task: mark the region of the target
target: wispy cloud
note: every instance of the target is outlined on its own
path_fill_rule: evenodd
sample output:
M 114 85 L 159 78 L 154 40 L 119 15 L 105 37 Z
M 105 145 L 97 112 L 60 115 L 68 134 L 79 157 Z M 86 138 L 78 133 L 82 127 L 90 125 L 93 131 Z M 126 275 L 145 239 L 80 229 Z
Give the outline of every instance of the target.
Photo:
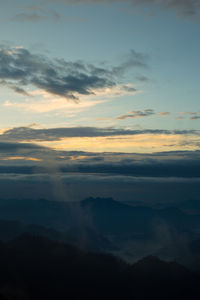
M 137 75 L 136 78 L 138 81 L 143 82 L 148 82 L 149 80 L 150 79 L 146 76 L 142 75 Z
M 124 120 L 130 118 L 138 118 L 151 116 L 155 114 L 154 110 L 150 109 L 146 109 L 142 111 L 138 110 L 138 111 L 133 110 L 124 115 L 121 115 L 115 118 L 118 120 Z
M 186 111 L 188 112 L 180 112 L 179 115 L 181 115 L 175 118 L 178 119 L 185 119 L 185 116 L 189 116 L 190 118 L 190 120 L 195 120 L 200 119 L 200 111 L 190 112 Z
M 182 116 L 178 116 L 176 117 L 175 118 L 175 119 L 180 120 L 182 120 L 186 118 Z
M 63 97 L 54 97 L 51 95 L 47 96 L 45 92 L 41 91 L 37 91 L 38 93 L 34 93 L 35 97 L 37 94 L 40 99 L 36 99 L 32 100 L 21 102 L 6 101 L 4 104 L 4 107 L 13 108 L 21 110 L 23 110 L 27 113 L 35 113 L 39 114 L 53 112 L 58 112 L 62 114 L 63 115 L 73 116 L 73 115 L 83 111 L 92 107 L 99 104 L 103 103 L 103 101 L 97 100 L 99 101 L 92 100 L 94 101 L 84 100 L 86 101 L 81 101 L 79 104 L 73 101 L 68 101 Z
M 161 117 L 166 116 L 167 116 L 171 113 L 167 112 L 160 112 L 156 113 L 153 109 L 146 109 L 144 110 L 133 110 L 128 112 L 127 114 L 121 115 L 115 118 L 117 120 L 125 120 L 131 118 L 138 118 L 149 117 L 154 115 L 163 116 Z
M 82 3 L 80 4 L 86 3 L 97 4 L 95 3 L 106 4 L 111 4 L 119 2 L 124 3 L 129 3 L 134 6 L 142 6 L 147 5 L 152 7 L 152 9 L 157 8 L 174 11 L 177 15 L 185 17 L 190 17 L 188 18 L 195 17 L 200 11 L 200 0 L 79 0 L 75 1 L 71 0 L 56 0 L 57 3 L 74 3 L 72 4 Z M 48 0 L 45 2 L 52 2 L 52 0 Z
M 104 103 L 108 101 L 113 98 L 124 96 L 133 95 L 139 93 L 131 84 L 121 85 L 116 85 L 112 87 L 99 89 L 94 90 L 94 94 L 81 96 L 81 101 L 66 101 L 66 98 L 61 96 L 53 95 L 50 93 L 43 90 L 37 90 L 31 91 L 27 93 L 23 91 L 19 93 L 32 98 L 24 101 L 10 101 L 8 100 L 3 103 L 4 107 L 17 109 L 19 110 L 23 110 L 27 113 L 36 113 L 38 114 L 52 112 L 59 113 L 63 115 L 73 116 L 75 114 L 79 113 L 97 105 Z
M 23 12 L 19 13 L 12 17 L 11 21 L 26 22 L 30 22 L 47 21 L 52 21 L 56 22 L 60 20 L 61 19 L 61 15 L 54 11 L 49 13 L 44 13 L 36 11 L 32 11 L 30 12 Z
M 170 112 L 158 112 L 157 115 L 160 116 L 166 116 L 170 115 Z

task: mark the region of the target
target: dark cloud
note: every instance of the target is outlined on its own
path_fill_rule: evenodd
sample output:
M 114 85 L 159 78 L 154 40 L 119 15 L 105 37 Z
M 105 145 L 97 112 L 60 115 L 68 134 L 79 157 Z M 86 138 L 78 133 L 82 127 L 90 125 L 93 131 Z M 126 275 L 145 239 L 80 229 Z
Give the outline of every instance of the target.
M 15 48 L 4 46 L 0 46 L 0 77 L 1 83 L 20 93 L 28 95 L 27 87 L 32 86 L 43 90 L 54 95 L 63 97 L 77 101 L 79 96 L 82 95 L 94 94 L 96 89 L 112 87 L 119 83 L 121 79 L 121 76 L 131 68 L 143 68 L 148 66 L 146 55 L 132 50 L 125 60 L 116 67 L 104 68 L 90 64 L 86 64 L 81 61 L 72 62 L 61 59 L 50 59 L 44 55 L 34 54 L 28 50 L 23 48 Z M 127 85 L 123 87 L 127 90 Z
M 29 143 L 6 142 L 5 142 L 0 142 L 0 156 L 1 166 L 4 167 L 13 163 L 14 160 L 17 164 L 21 164 L 24 168 L 24 163 L 35 163 L 40 161 L 41 160 L 47 159 L 55 157 L 54 151 L 45 147 L 40 146 L 35 144 Z
M 57 182 L 61 182 L 66 190 L 65 199 L 80 200 L 89 196 L 100 196 L 104 197 L 113 196 L 116 200 L 133 201 L 145 201 L 150 204 L 156 202 L 173 202 L 185 200 L 192 197 L 198 197 L 199 193 L 199 187 L 200 151 L 181 151 L 165 152 L 149 154 L 105 153 L 91 153 L 79 151 L 55 151 L 32 144 L 24 143 L 16 143 L 0 142 L 0 158 L 1 162 L 0 171 L 0 179 L 1 197 L 10 198 L 14 197 L 25 198 L 32 198 L 37 199 L 43 197 L 50 199 L 54 197 L 52 191 L 52 184 L 57 186 Z M 2 161 L 1 159 L 10 155 L 20 156 L 22 153 L 25 158 L 30 156 L 43 158 L 45 160 L 35 162 L 31 161 L 27 162 L 22 160 L 16 162 L 16 160 Z M 71 160 L 72 157 L 76 159 Z
M 130 160 L 127 162 L 122 160 L 120 163 L 105 163 L 91 164 L 89 165 L 85 164 L 79 165 L 75 172 L 97 174 L 108 174 L 119 175 L 148 178 L 148 177 L 157 178 L 199 178 L 200 160 L 193 160 L 165 161 L 165 162 L 153 160 L 148 162 L 140 162 L 140 163 L 132 161 L 130 164 Z M 66 168 L 64 167 L 61 168 L 63 172 L 69 172 L 70 170 L 68 166 Z
M 30 150 L 38 150 L 45 149 L 44 147 L 33 144 L 24 143 L 20 143 L 4 142 L 0 142 L 0 153 L 5 152 L 20 152 Z
M 82 127 L 57 128 L 45 129 L 35 129 L 28 127 L 18 127 L 16 128 L 10 129 L 6 131 L 0 136 L 0 140 L 4 141 L 8 140 L 15 141 L 29 141 L 27 140 L 44 141 L 59 140 L 65 137 L 96 137 L 117 136 L 121 135 L 123 136 L 127 135 L 152 134 L 157 135 L 161 134 L 170 135 L 195 135 L 200 136 L 200 131 L 196 130 L 161 130 L 157 129 L 135 130 L 119 128 L 112 128 Z
M 90 164 L 79 163 L 75 168 L 73 165 L 60 166 L 55 174 L 83 175 L 84 174 L 100 176 L 104 175 L 105 176 L 104 180 L 106 180 L 107 176 L 127 176 L 135 178 L 143 178 L 141 179 L 149 178 L 154 179 L 152 178 L 161 179 L 159 180 L 170 178 L 174 180 L 181 178 L 194 178 L 199 179 L 199 169 L 200 165 L 199 161 L 188 162 L 184 162 L 182 161 L 178 163 L 174 162 L 164 163 L 156 162 L 151 162 L 151 164 L 130 164 L 122 162 L 118 164 L 105 164 L 97 163 L 93 162 Z M 40 167 L 38 162 L 37 166 L 32 165 L 27 166 L 22 164 L 20 166 L 14 165 L 4 165 L 0 166 L 0 174 L 49 174 L 48 168 Z
M 63 163 L 55 170 L 53 177 L 50 169 L 41 167 L 38 165 L 18 165 L 20 166 L 12 165 L 0 166 L 0 181 L 1 197 L 5 199 L 13 198 L 22 199 L 38 199 L 43 198 L 55 200 L 55 196 L 52 191 L 55 187 L 54 176 L 58 182 L 62 182 L 63 188 L 66 194 L 60 199 L 58 193 L 56 193 L 56 200 L 81 200 L 87 197 L 112 197 L 117 200 L 122 201 L 131 201 L 131 203 L 145 203 L 149 205 L 162 204 L 173 204 L 190 199 L 198 199 L 200 190 L 199 179 L 199 160 L 196 158 L 200 155 L 192 152 L 188 153 L 184 152 L 180 161 L 173 159 L 173 153 L 166 153 L 165 156 L 170 160 L 164 162 L 160 156 L 155 154 L 151 157 L 151 161 L 145 160 L 145 154 L 143 154 L 144 161 L 139 163 L 133 160 L 126 160 L 116 163 L 105 163 L 94 161 L 84 163 L 82 162 L 74 167 L 67 162 Z
M 82 200 L 87 197 L 112 197 L 116 200 L 121 201 L 130 201 L 130 203 L 145 203 L 149 206 L 159 204 L 173 204 L 190 199 L 199 199 L 200 187 L 198 179 L 188 179 L 184 178 L 178 180 L 166 178 L 159 179 L 134 177 L 128 176 L 113 176 L 113 173 L 109 176 L 104 176 L 96 174 L 68 174 L 66 173 L 59 176 L 57 173 L 58 179 L 62 181 L 66 191 L 65 198 L 66 202 L 70 200 L 75 201 Z M 0 174 L 0 181 L 1 199 L 38 199 L 45 198 L 50 200 L 60 200 L 57 194 L 56 199 L 52 191 L 52 180 L 45 174 L 36 173 L 35 175 L 29 174 L 6 174 Z
M 114 175 L 148 178 L 175 178 L 200 178 L 199 172 L 200 166 L 200 151 L 177 151 L 148 154 L 103 153 L 99 153 L 77 152 L 73 151 L 69 152 L 65 151 L 54 151 L 54 158 L 57 162 L 57 168 L 54 169 L 54 172 L 59 174 L 63 173 L 84 174 L 92 174 L 109 176 Z M 22 160 L 21 165 L 0 165 L 0 173 L 24 174 L 47 173 L 52 171 L 50 168 L 42 166 L 39 161 L 37 165 L 24 165 Z M 27 144 L 4 143 L 0 143 L 1 150 L 0 155 L 5 154 L 12 154 L 12 152 L 16 154 L 24 153 L 28 157 L 32 151 L 37 157 L 37 153 L 41 153 L 45 151 L 43 147 L 38 147 L 32 144 Z M 51 150 L 46 149 L 47 156 Z M 70 156 L 77 159 L 69 160 Z M 62 154 L 64 160 L 59 159 Z M 43 157 L 45 159 L 44 154 Z

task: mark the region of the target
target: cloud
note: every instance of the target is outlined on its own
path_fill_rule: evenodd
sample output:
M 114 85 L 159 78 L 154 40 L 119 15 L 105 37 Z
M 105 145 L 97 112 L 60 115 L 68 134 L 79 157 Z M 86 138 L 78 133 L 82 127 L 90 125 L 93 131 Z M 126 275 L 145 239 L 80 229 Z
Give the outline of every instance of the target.
M 113 88 L 120 84 L 121 76 L 132 68 L 142 68 L 147 67 L 146 55 L 132 50 L 125 60 L 117 66 L 104 68 L 90 64 L 87 64 L 81 61 L 77 61 L 73 62 L 62 59 L 51 59 L 43 55 L 30 53 L 30 51 L 25 48 L 2 46 L 0 48 L 0 76 L 1 84 L 5 85 L 19 93 L 28 95 L 33 87 L 46 92 L 52 95 L 58 96 L 66 99 L 70 99 L 76 102 L 78 101 L 80 95 L 94 95 L 99 90 Z M 126 84 L 122 85 L 124 91 L 134 93 L 136 89 Z
M 60 128 L 40 129 L 36 129 L 28 127 L 17 127 L 4 131 L 4 133 L 0 135 L 0 140 L 10 140 L 21 141 L 25 140 L 48 141 L 52 141 L 59 140 L 66 137 L 110 137 L 114 136 L 147 135 L 190 135 L 200 136 L 200 131 L 196 130 L 158 130 L 160 129 L 135 130 L 119 128 L 113 128 L 107 127 L 109 128 L 87 127 L 72 127 Z
M 198 197 L 199 193 L 199 185 L 200 151 L 173 151 L 149 154 L 128 153 L 98 153 L 70 151 L 54 151 L 30 143 L 0 142 L 0 180 L 1 196 L 6 199 L 16 197 L 20 199 L 24 198 L 28 199 L 32 198 L 36 199 L 44 197 L 50 199 L 53 197 L 52 188 L 52 175 L 55 176 L 58 181 L 62 182 L 67 192 L 67 199 L 76 200 L 81 200 L 86 197 L 93 195 L 100 196 L 111 196 L 118 200 L 122 199 L 132 201 L 134 196 L 134 201 L 145 201 L 149 204 L 154 203 L 181 201 L 188 198 Z M 52 163 L 52 156 L 55 162 L 56 168 L 53 168 L 53 175 L 52 174 L 52 169 L 46 166 Z M 58 194 L 56 199 L 59 199 Z
M 122 75 L 128 70 L 132 69 L 134 67 L 144 68 L 148 68 L 148 66 L 149 56 L 146 54 L 138 52 L 132 49 L 121 64 L 115 67 L 113 67 L 112 72 L 112 73 L 118 75 L 116 76 Z
M 78 174 L 83 174 L 110 175 L 114 175 L 129 176 L 137 178 L 160 178 L 160 182 L 164 178 L 171 178 L 172 181 L 176 181 L 175 178 L 199 178 L 199 168 L 200 166 L 199 161 L 193 160 L 175 162 L 177 161 L 169 161 L 163 162 L 154 160 L 149 163 L 140 163 L 132 161 L 132 163 L 126 163 L 122 161 L 119 163 L 107 163 L 95 162 L 91 161 L 88 165 L 86 162 L 76 162 L 76 167 L 73 166 L 73 161 L 68 164 L 59 165 L 59 167 L 57 170 L 58 175 L 67 173 Z M 18 166 L 14 165 L 0 166 L 0 173 L 25 174 L 43 173 L 47 173 L 50 171 L 46 168 L 40 168 L 39 164 L 35 166 L 27 166 L 22 164 Z M 33 162 L 35 161 L 39 163 L 40 161 L 39 159 L 22 157 L 15 157 L 8 160 L 22 159 L 29 160 Z M 106 180 L 106 177 L 103 179 Z
M 186 118 L 182 116 L 179 116 L 174 119 L 181 120 L 185 119 Z
M 164 5 L 165 1 L 161 1 L 161 5 L 168 8 L 173 9 L 179 14 L 183 15 L 184 16 L 191 16 L 195 15 L 199 12 L 200 6 L 200 1 L 198 0 L 170 0 L 165 4 Z
M 198 115 L 190 117 L 190 120 L 195 120 L 200 119 L 200 115 Z
M 119 120 L 123 120 L 131 118 L 136 118 L 147 117 L 155 115 L 162 116 L 167 116 L 171 113 L 167 112 L 160 112 L 156 113 L 153 109 L 147 109 L 143 110 L 137 110 L 139 111 L 133 110 L 131 111 L 126 114 L 122 115 L 119 116 L 114 119 Z
M 126 163 L 122 161 L 118 164 L 114 163 L 107 163 L 87 164 L 78 164 L 77 169 L 73 169 L 73 172 L 87 173 L 94 174 L 112 174 L 128 176 L 139 177 L 165 178 L 169 177 L 178 178 L 199 178 L 199 171 L 200 165 L 199 160 L 191 160 L 187 161 L 181 160 L 177 162 L 175 161 L 168 161 L 164 162 L 153 160 L 150 162 L 138 163 L 138 162 L 130 161 Z M 60 169 L 64 172 L 69 172 L 71 167 L 67 166 Z
M 95 120 L 98 121 L 108 121 L 113 120 L 111 118 L 107 117 L 99 117 Z
M 23 162 L 27 161 L 28 162 L 38 162 L 42 160 L 47 156 L 49 156 L 53 154 L 53 150 L 43 147 L 39 145 L 29 143 L 13 142 L 0 141 L 0 157 L 1 165 L 7 165 L 11 162 L 16 161 L 18 164 L 17 160 L 21 162 L 19 163 L 23 165 Z
M 88 95 L 81 95 L 81 100 L 78 104 L 77 101 L 66 101 L 65 97 L 53 95 L 47 92 L 42 90 L 38 90 L 30 91 L 28 95 L 32 98 L 27 101 L 10 101 L 8 100 L 3 104 L 5 107 L 21 109 L 25 110 L 26 113 L 37 113 L 58 112 L 65 115 L 72 116 L 76 113 L 78 113 L 96 105 L 109 101 L 109 99 L 123 96 L 132 95 L 139 93 L 139 91 L 134 88 L 132 84 L 124 84 L 120 85 L 116 85 L 112 87 L 108 88 L 109 87 L 94 90 L 94 94 Z M 24 91 L 20 93 L 24 95 L 28 94 Z M 16 91 L 19 93 L 21 91 Z
M 27 155 L 32 155 L 41 156 L 41 154 L 45 154 L 43 155 L 49 154 L 49 155 L 53 153 L 53 150 L 49 148 L 37 144 L 31 143 L 25 143 L 18 141 L 20 140 L 14 140 L 14 138 L 12 142 L 11 138 L 9 141 L 0 141 L 0 155 L 8 155 L 13 157 Z
M 160 116 L 166 116 L 170 115 L 170 112 L 158 112 L 157 115 Z
M 173 181 L 176 178 L 199 178 L 200 159 L 200 151 L 174 151 L 155 153 L 116 153 L 112 152 L 108 153 L 98 153 L 70 151 L 53 151 L 50 149 L 38 146 L 34 144 L 16 143 L 0 142 L 0 161 L 1 159 L 0 173 L 24 174 L 43 173 L 48 173 L 51 171 L 48 167 L 44 168 L 40 162 L 47 156 L 52 156 L 56 162 L 57 167 L 54 171 L 59 174 L 63 173 L 86 174 L 92 174 L 117 175 L 147 178 L 172 178 Z M 20 161 L 18 165 L 16 165 L 16 161 Z M 33 161 L 37 165 L 32 165 Z M 2 161 L 4 161 L 4 165 L 2 165 Z M 28 160 L 29 165 L 26 164 Z
M 200 111 L 190 112 L 186 111 L 188 112 L 181 112 L 178 114 L 183 115 L 196 115 L 200 114 Z
M 146 76 L 142 75 L 138 75 L 137 77 L 136 75 L 136 79 L 139 81 L 144 82 L 148 82 L 149 80 L 150 79 Z
M 96 100 L 90 101 L 83 101 L 78 104 L 73 102 L 67 102 L 65 98 L 60 98 L 59 96 L 59 99 L 51 96 L 48 99 L 36 100 L 35 99 L 28 102 L 16 102 L 6 101 L 4 104 L 5 107 L 13 107 L 21 110 L 22 109 L 26 111 L 24 112 L 31 113 L 29 112 L 36 113 L 46 113 L 54 111 L 55 112 L 60 112 L 65 115 L 72 116 L 76 113 L 83 111 L 98 104 L 102 103 L 102 101 L 94 101 Z M 40 94 L 43 95 L 43 93 Z
M 35 11 L 36 12 L 23 12 L 15 15 L 12 19 L 13 21 L 24 22 L 30 22 L 47 21 L 52 21 L 56 22 L 60 20 L 61 18 L 60 14 L 59 14 L 56 12 L 52 12 L 49 14 L 45 14 L 39 13 Z
M 20 153 L 24 152 L 29 151 L 35 150 L 33 151 L 42 150 L 40 149 L 45 150 L 45 148 L 38 145 L 33 144 L 21 143 L 4 142 L 0 142 L 0 153 L 8 152 L 9 153 L 15 153 L 20 152 Z
M 36 143 L 47 148 L 62 151 L 75 151 L 107 152 L 121 152 L 132 153 L 130 152 L 149 153 L 162 151 L 183 150 L 197 150 L 200 146 L 200 132 L 197 130 L 165 130 L 151 129 L 137 130 L 109 127 L 105 128 L 89 127 L 77 127 L 41 129 L 26 127 L 19 127 L 17 128 L 12 128 L 4 131 L 0 136 L 0 141 L 5 142 L 17 142 Z
M 151 116 L 156 114 L 155 113 L 154 110 L 150 109 L 146 109 L 142 111 L 137 111 L 133 110 L 128 113 L 129 114 L 123 115 L 119 115 L 121 116 L 114 118 L 117 120 L 124 120 L 130 118 L 138 118 Z
M 69 16 L 65 15 L 61 15 L 61 14 L 54 10 L 49 10 L 45 9 L 44 5 L 30 5 L 32 6 L 27 6 L 23 8 L 11 18 L 11 21 L 20 22 L 30 22 L 34 23 L 39 22 L 51 22 L 49 21 L 56 22 L 62 21 L 73 22 L 84 22 L 88 20 L 86 18 L 82 18 L 70 15 Z
M 165 10 L 169 10 L 174 11 L 177 15 L 185 17 L 193 17 L 197 15 L 199 13 L 200 9 L 200 0 L 75 0 L 77 1 L 69 0 L 56 0 L 57 3 L 71 3 L 75 4 L 82 3 L 80 4 L 86 3 L 95 4 L 99 3 L 100 4 L 107 4 L 120 3 L 118 2 L 124 3 L 128 3 L 134 6 L 152 6 L 153 9 L 160 8 Z M 56 1 L 50 0 L 46 0 L 46 2 L 54 2 Z
M 44 8 L 44 7 L 37 5 L 31 5 L 23 8 L 23 9 L 21 12 L 14 15 L 11 20 L 13 21 L 22 22 L 29 22 L 48 21 L 52 21 L 56 22 L 60 20 L 61 19 L 61 15 L 55 11 L 46 11 Z
M 2 158 L 0 159 L 6 161 L 13 160 L 11 161 L 18 160 L 33 161 L 34 161 L 38 162 L 42 160 L 41 159 L 32 157 L 20 156 L 8 156 L 10 157 Z
M 4 80 L 1 80 L 0 83 L 0 85 L 9 87 L 11 89 L 16 93 L 19 94 L 26 96 L 30 96 L 30 94 L 23 89 L 24 88 L 18 87 L 15 85 Z
M 180 112 L 179 115 L 182 115 L 175 118 L 178 119 L 184 119 L 186 118 L 182 116 L 190 116 L 190 120 L 195 120 L 200 119 L 200 111 L 190 112 L 186 111 L 188 112 Z
M 190 150 L 198 150 L 200 147 L 200 131 L 196 130 L 174 130 L 144 129 L 138 130 L 108 127 L 107 128 L 87 127 L 76 127 L 40 129 L 25 127 L 19 127 L 17 128 L 5 129 L 0 136 L 0 141 L 5 142 L 35 143 L 46 148 L 58 151 L 89 151 L 93 153 L 98 152 L 105 152 L 146 153 L 152 153 L 165 151 Z M 15 156 L 14 152 L 12 156 Z M 31 158 L 34 155 L 30 155 Z
M 62 181 L 66 192 L 65 199 L 60 199 L 59 196 L 52 193 L 52 181 L 46 173 L 41 174 L 39 169 L 29 167 L 23 175 L 23 170 L 18 168 L 18 173 L 10 168 L 4 169 L 7 173 L 0 170 L 0 179 L 1 199 L 17 199 L 21 200 L 34 199 L 65 200 L 80 201 L 87 197 L 113 197 L 113 199 L 120 201 L 130 201 L 130 203 L 145 204 L 149 206 L 162 204 L 175 206 L 173 205 L 189 199 L 198 199 L 200 191 L 200 187 L 198 178 L 153 178 L 148 177 L 145 178 L 129 176 L 117 175 L 112 174 L 105 176 L 102 174 L 86 174 L 70 173 L 56 174 L 57 178 Z M 30 173 L 34 171 L 34 175 Z

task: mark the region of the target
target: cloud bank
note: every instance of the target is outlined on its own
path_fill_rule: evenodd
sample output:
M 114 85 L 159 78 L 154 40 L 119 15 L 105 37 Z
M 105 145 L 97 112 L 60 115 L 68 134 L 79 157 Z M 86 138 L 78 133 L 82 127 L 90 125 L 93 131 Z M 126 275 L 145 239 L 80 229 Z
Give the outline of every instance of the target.
M 118 128 L 106 127 L 108 128 L 88 127 L 70 127 L 60 128 L 40 129 L 36 129 L 28 127 L 17 127 L 4 131 L 4 133 L 0 135 L 0 140 L 8 140 L 21 141 L 25 140 L 46 141 L 52 141 L 59 140 L 66 137 L 107 137 L 118 136 L 143 135 L 147 134 L 156 135 L 193 135 L 199 137 L 200 135 L 200 130 L 174 130 L 154 129 L 134 130 L 130 129 Z

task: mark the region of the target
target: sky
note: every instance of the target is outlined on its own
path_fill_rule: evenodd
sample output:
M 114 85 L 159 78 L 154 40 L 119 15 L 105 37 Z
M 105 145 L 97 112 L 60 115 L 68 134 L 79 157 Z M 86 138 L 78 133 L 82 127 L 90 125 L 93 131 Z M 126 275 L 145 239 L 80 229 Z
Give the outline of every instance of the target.
M 151 189 L 146 188 L 146 193 L 154 190 L 152 181 L 162 177 L 162 182 L 175 178 L 181 182 L 181 197 L 193 191 L 193 198 L 200 192 L 197 188 L 199 161 L 200 133 L 200 107 L 199 102 L 200 54 L 200 0 L 194 0 L 72 0 L 7 0 L 0 3 L 0 174 L 8 174 L 8 180 L 18 180 L 22 182 L 31 174 L 39 173 L 44 179 L 44 169 L 53 172 L 65 168 L 79 176 L 79 184 L 86 176 L 91 185 L 91 174 L 97 174 L 96 181 L 105 183 L 102 172 L 110 176 L 108 181 L 113 180 L 113 173 L 118 178 L 115 182 L 127 180 L 122 190 L 122 194 L 126 191 L 131 198 L 131 193 L 126 184 L 133 186 L 133 179 L 137 187 L 139 177 L 148 178 Z M 118 196 L 116 189 L 110 182 L 105 189 L 103 183 L 96 189 L 107 197 L 108 185 L 112 195 Z M 33 175 L 27 180 L 36 180 Z M 130 180 L 130 175 L 136 176 Z M 183 189 L 187 177 L 188 181 Z

